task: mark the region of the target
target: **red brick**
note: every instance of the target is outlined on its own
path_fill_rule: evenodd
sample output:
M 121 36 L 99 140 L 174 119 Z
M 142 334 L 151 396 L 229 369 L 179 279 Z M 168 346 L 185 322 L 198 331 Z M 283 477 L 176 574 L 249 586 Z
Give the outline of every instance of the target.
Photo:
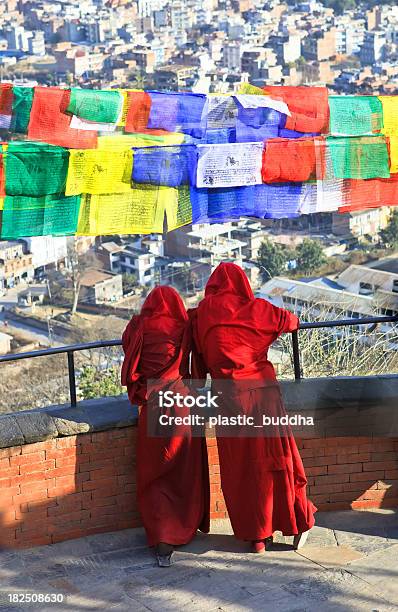
M 325 475 L 318 475 L 313 478 L 313 484 L 319 485 L 328 484 L 326 483 L 334 484 L 343 483 L 349 481 L 349 474 L 327 474 Z M 310 483 L 310 479 L 308 477 L 308 484 Z
M 52 440 L 48 440 L 46 441 L 29 444 L 22 446 L 22 454 L 28 454 L 35 453 L 41 451 L 45 451 L 56 448 L 56 441 L 57 440 L 53 439 Z
M 56 459 L 54 460 L 70 457 L 77 457 L 78 453 L 78 448 L 74 447 L 68 447 L 66 448 L 57 448 L 54 450 L 50 450 L 46 451 L 46 459 Z
M 337 502 L 331 501 L 327 503 L 319 503 L 318 502 L 317 507 L 319 511 L 335 511 L 346 510 L 350 508 L 351 507 L 350 503 L 346 501 L 341 502 Z
M 326 446 L 326 442 L 325 438 L 319 438 L 315 439 L 306 439 L 302 441 L 303 443 L 303 447 L 306 448 L 323 448 Z
M 16 466 L 5 469 L 4 469 L 0 471 L 0 478 L 10 478 L 12 479 L 20 474 L 20 466 Z
M 384 477 L 384 471 L 380 471 L 369 472 L 353 473 L 349 475 L 350 482 L 363 481 L 373 480 L 376 481 L 379 479 Z
M 48 471 L 55 467 L 55 460 L 47 460 L 30 464 L 22 464 L 19 466 L 21 475 L 28 474 L 41 473 L 43 478 L 47 477 Z M 46 472 L 46 477 L 45 475 Z
M 394 479 L 398 478 L 398 469 L 396 470 L 386 470 L 385 473 L 385 478 L 390 479 Z
M 346 491 L 351 491 L 360 493 L 364 491 L 364 490 L 373 489 L 371 488 L 377 489 L 377 481 L 376 483 L 372 480 L 368 480 L 370 481 L 361 481 L 345 483 L 343 485 L 343 490 Z
M 343 454 L 343 453 L 337 456 L 337 463 L 339 464 L 346 463 L 344 464 L 355 463 L 359 463 L 369 461 L 371 460 L 371 456 L 370 453 L 363 453 Z
M 28 494 L 29 492 L 46 491 L 55 488 L 55 480 L 54 479 L 50 480 L 45 480 L 37 482 L 33 482 L 23 483 L 20 486 L 22 495 Z
M 211 519 L 222 519 L 227 517 L 227 516 L 226 512 L 220 511 L 216 511 L 211 513 Z
M 321 466 L 332 465 L 337 463 L 337 459 L 336 455 L 327 455 L 318 457 L 308 458 L 306 458 L 304 462 L 305 467 L 312 467 Z
M 56 443 L 57 450 L 58 449 L 63 449 L 67 448 L 76 447 L 77 446 L 77 442 L 78 436 L 76 435 L 72 435 L 74 436 L 70 436 L 61 438 L 57 438 Z
M 115 485 L 115 478 L 110 478 L 108 479 L 104 479 L 90 480 L 85 482 L 84 481 L 82 487 L 84 492 L 85 491 L 89 491 L 96 490 L 102 488 L 111 487 Z
M 354 463 L 350 463 L 348 464 L 329 465 L 328 468 L 328 474 L 347 473 L 362 472 L 362 464 L 360 463 L 358 464 Z
M 113 487 L 103 487 L 96 489 L 92 491 L 92 496 L 93 500 L 98 498 L 111 497 L 118 494 L 119 490 L 116 484 L 114 484 Z
M 327 466 L 316 466 L 312 467 L 306 467 L 305 470 L 307 476 L 311 476 L 326 475 L 327 473 Z
M 117 501 L 117 495 L 113 495 L 115 496 L 107 497 L 103 497 L 95 498 L 91 501 L 90 506 L 90 508 L 95 508 L 116 505 Z
M 382 470 L 390 470 L 394 469 L 398 467 L 398 460 L 393 461 L 391 460 L 389 461 L 382 461 L 378 462 L 374 461 L 368 463 L 364 463 L 363 466 L 363 470 L 365 471 Z
M 71 455 L 69 456 L 57 458 L 55 460 L 55 467 L 58 468 L 62 468 L 67 466 L 71 466 L 75 467 L 76 472 L 78 469 L 78 457 L 80 457 L 75 455 Z
M 309 487 L 309 493 L 312 498 L 313 495 L 322 494 L 327 494 L 327 493 L 331 494 L 337 492 L 342 492 L 343 490 L 343 484 L 326 484 L 322 485 L 316 485 Z
M 388 451 L 384 452 L 372 452 L 371 455 L 371 461 L 382 461 L 397 460 L 397 453 L 393 451 Z
M 11 485 L 11 479 L 9 478 L 5 478 L 1 477 L 4 475 L 0 474 L 0 490 L 8 489 Z
M 361 449 L 361 451 L 359 451 L 360 446 L 356 445 L 349 445 L 351 446 L 335 447 L 327 447 L 327 452 L 331 455 L 336 454 L 337 456 L 338 457 L 342 455 L 348 455 L 355 454 L 359 452 L 366 452 Z
M 83 463 L 79 463 L 78 468 L 80 472 L 97 470 L 104 468 L 111 468 L 113 473 L 114 466 L 114 462 L 113 458 L 108 458 L 106 459 L 99 459 L 95 461 L 86 461 Z
M 31 464 L 44 461 L 45 459 L 45 451 L 38 451 L 36 452 L 23 455 L 18 455 L 10 457 L 10 465 L 12 466 L 28 464 Z
M 4 490 L 0 490 L 0 504 L 3 502 L 9 503 L 10 499 L 14 496 L 18 495 L 20 493 L 20 489 L 19 485 L 14 485 L 9 488 Z
M 17 447 L 12 447 L 1 449 L 0 450 L 0 461 L 3 459 L 8 458 L 12 456 L 16 456 L 21 454 L 22 450 L 21 446 L 15 446 Z
M 311 495 L 311 501 L 316 505 L 319 503 L 328 502 L 330 498 L 330 495 L 324 494 L 318 494 L 316 495 Z
M 115 466 L 112 465 L 112 466 L 104 468 L 90 470 L 90 480 L 94 480 L 98 479 L 99 480 L 114 476 L 115 474 Z

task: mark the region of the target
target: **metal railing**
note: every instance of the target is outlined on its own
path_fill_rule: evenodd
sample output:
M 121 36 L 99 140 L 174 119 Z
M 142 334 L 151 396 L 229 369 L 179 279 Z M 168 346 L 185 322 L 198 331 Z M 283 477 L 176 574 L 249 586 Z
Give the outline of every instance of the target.
M 121 340 L 115 339 L 70 345 L 8 355 L 0 356 L 0 363 L 10 362 L 39 357 L 49 356 L 59 354 L 66 354 L 67 358 L 69 383 L 70 401 L 72 407 L 77 407 L 77 397 L 75 367 L 74 354 L 80 351 L 102 348 L 121 346 Z M 393 316 L 367 317 L 359 319 L 346 319 L 326 321 L 308 322 L 301 323 L 299 329 L 291 333 L 292 341 L 293 367 L 295 380 L 300 380 L 303 378 L 300 360 L 299 333 L 301 331 L 320 328 L 329 328 L 364 325 L 375 325 L 383 323 L 398 323 L 398 315 Z

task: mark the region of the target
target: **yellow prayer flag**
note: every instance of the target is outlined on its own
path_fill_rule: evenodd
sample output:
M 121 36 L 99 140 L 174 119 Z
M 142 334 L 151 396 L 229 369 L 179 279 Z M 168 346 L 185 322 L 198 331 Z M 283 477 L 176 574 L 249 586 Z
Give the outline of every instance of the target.
M 119 150 L 127 150 L 133 147 L 159 146 L 164 145 L 175 145 L 183 143 L 184 139 L 184 134 L 180 133 L 172 133 L 162 136 L 155 136 L 144 134 L 98 136 L 98 150 L 108 150 L 112 151 Z
M 382 104 L 383 114 L 383 124 L 382 133 L 388 136 L 398 136 L 398 96 L 379 96 L 379 100 L 380 100 Z
M 268 95 L 260 88 L 250 84 L 251 83 L 244 82 L 239 85 L 238 95 L 239 94 L 260 95 Z
M 133 158 L 132 151 L 128 149 L 115 151 L 93 149 L 81 150 L 70 150 L 69 164 L 65 194 L 68 196 L 82 194 L 80 193 L 97 194 L 121 193 L 131 191 L 131 179 Z
M 165 209 L 177 208 L 178 191 L 174 188 L 161 186 L 141 185 L 134 186 L 129 193 L 93 195 L 86 194 L 82 196 L 78 226 L 77 235 L 137 234 L 162 233 Z
M 4 208 L 4 198 L 0 198 L 0 210 L 3 210 Z
M 389 136 L 390 152 L 390 173 L 398 173 L 398 135 L 393 135 L 395 136 Z
M 176 202 L 171 198 L 167 198 L 166 205 L 167 231 L 171 231 L 179 228 L 192 222 L 192 206 L 190 196 L 190 190 L 189 186 L 181 186 L 178 191 L 178 201 Z

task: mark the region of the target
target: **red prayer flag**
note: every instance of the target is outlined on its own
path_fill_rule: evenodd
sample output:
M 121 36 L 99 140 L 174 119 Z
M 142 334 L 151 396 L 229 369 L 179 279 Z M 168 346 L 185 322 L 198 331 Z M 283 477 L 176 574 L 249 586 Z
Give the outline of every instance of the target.
M 297 182 L 302 182 L 311 180 L 324 178 L 325 170 L 325 141 L 321 138 L 304 138 L 294 139 L 276 138 L 270 139 L 265 143 L 263 154 L 262 177 L 264 183 L 299 181 Z
M 13 88 L 12 84 L 0 84 L 0 115 L 7 115 L 12 116 L 13 92 Z
M 285 125 L 286 129 L 302 132 L 308 132 L 327 133 L 329 128 L 329 115 L 328 92 L 327 87 L 313 87 L 301 86 L 297 87 L 289 86 L 267 86 L 262 89 L 274 98 L 283 100 L 288 106 L 292 116 L 288 116 Z
M 398 206 L 398 174 L 391 174 L 390 178 L 358 179 L 349 179 L 344 181 L 345 188 L 344 193 L 345 201 L 348 203 L 337 210 L 340 213 L 352 212 L 369 208 L 377 208 L 383 206 Z
M 28 138 L 67 148 L 88 149 L 97 147 L 97 133 L 93 131 L 80 130 L 69 127 L 73 116 L 66 113 L 70 98 L 70 90 L 64 90 L 54 87 L 35 87 L 33 101 L 28 129 Z

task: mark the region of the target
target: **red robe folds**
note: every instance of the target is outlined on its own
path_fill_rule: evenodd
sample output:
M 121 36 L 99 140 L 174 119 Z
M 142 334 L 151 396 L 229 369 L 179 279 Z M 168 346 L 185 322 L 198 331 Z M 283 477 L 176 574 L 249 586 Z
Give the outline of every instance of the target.
M 255 298 L 245 273 L 236 264 L 222 263 L 212 274 L 207 284 L 204 299 L 191 314 L 195 346 L 194 363 L 194 377 L 201 378 L 207 370 L 213 378 L 213 386 L 222 388 L 223 414 L 255 416 L 266 413 L 269 417 L 284 416 L 285 412 L 274 370 L 267 357 L 268 348 L 281 333 L 297 330 L 299 322 L 295 315 L 264 300 Z M 262 433 L 253 437 L 226 437 L 227 429 L 216 430 L 220 464 L 222 488 L 235 536 L 244 540 L 259 540 L 268 537 L 275 531 L 282 531 L 286 536 L 309 530 L 314 524 L 313 512 L 317 509 L 306 497 L 306 479 L 303 465 L 295 441 L 289 428 L 277 425 L 266 438 Z
M 150 435 L 147 428 L 150 416 L 151 406 L 156 410 L 157 391 L 167 386 L 167 390 L 183 393 L 187 391 L 182 380 L 189 376 L 188 363 L 190 347 L 190 334 L 187 313 L 180 297 L 174 289 L 164 286 L 153 289 L 145 301 L 140 315 L 134 316 L 124 331 L 122 340 L 125 357 L 122 369 L 122 384 L 127 386 L 130 401 L 141 406 L 138 428 L 137 457 L 137 499 L 149 546 L 154 546 L 161 542 L 176 545 L 185 544 L 192 539 L 199 528 L 203 531 L 209 531 L 209 487 L 206 448 L 202 437 L 193 437 L 189 426 L 175 426 L 171 437 L 162 437 Z M 188 410 L 175 408 L 174 414 L 185 415 Z

